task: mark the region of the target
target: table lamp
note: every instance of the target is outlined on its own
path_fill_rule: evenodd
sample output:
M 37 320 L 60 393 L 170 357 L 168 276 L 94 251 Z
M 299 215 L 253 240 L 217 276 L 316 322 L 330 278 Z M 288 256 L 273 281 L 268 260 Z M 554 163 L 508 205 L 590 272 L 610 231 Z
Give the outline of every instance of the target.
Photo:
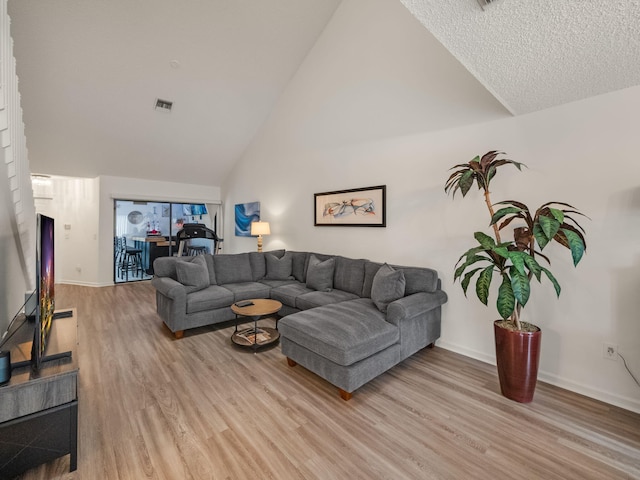
M 258 239 L 257 240 L 258 252 L 262 252 L 262 235 L 270 235 L 270 227 L 268 222 L 260 221 L 256 222 L 251 222 L 251 233 L 252 237 L 257 235 Z

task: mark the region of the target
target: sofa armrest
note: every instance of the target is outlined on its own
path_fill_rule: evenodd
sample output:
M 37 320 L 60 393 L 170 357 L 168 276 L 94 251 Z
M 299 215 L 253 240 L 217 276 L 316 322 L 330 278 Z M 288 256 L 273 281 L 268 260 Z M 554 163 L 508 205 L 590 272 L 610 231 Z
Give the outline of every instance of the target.
M 447 296 L 445 292 L 441 290 L 433 292 L 420 292 L 406 296 L 389 304 L 386 319 L 388 322 L 398 326 L 400 321 L 405 318 L 412 318 L 427 312 L 444 304 L 447 300 Z
M 172 332 L 175 332 L 184 330 L 184 321 L 186 314 L 186 289 L 184 285 L 169 277 L 161 277 L 155 276 L 152 280 L 152 284 L 156 289 L 156 308 L 159 315 Z
M 184 285 L 169 277 L 160 277 L 156 276 L 152 278 L 152 285 L 155 289 L 166 297 L 175 301 L 186 300 L 186 290 Z

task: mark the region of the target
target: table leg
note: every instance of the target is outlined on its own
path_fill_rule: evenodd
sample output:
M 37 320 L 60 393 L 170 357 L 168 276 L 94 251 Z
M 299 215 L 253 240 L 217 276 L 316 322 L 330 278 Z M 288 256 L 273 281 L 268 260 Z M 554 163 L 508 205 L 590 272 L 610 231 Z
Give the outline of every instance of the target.
M 258 353 L 257 352 L 258 345 L 257 342 L 257 322 L 259 318 L 259 316 L 255 316 L 254 319 L 254 340 L 253 344 L 254 354 Z

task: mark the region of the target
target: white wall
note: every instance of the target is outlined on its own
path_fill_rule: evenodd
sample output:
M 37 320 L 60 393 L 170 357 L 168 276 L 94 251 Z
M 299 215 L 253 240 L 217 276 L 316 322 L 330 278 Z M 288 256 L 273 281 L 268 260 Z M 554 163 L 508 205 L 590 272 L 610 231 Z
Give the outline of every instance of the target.
M 25 299 L 25 292 L 34 290 L 35 286 L 29 277 L 29 271 L 34 272 L 30 275 L 35 276 L 35 260 L 36 256 L 35 249 L 31 252 L 24 252 L 26 256 L 25 262 L 22 258 L 23 253 L 15 226 L 15 213 L 13 209 L 12 193 L 8 182 L 2 148 L 0 150 L 0 214 L 0 336 L 4 333 L 14 315 L 20 312 Z M 32 229 L 35 233 L 35 223 Z
M 98 274 L 98 224 L 99 184 L 98 179 L 61 177 L 53 176 L 51 180 L 51 198 L 36 198 L 36 211 L 52 217 L 55 221 L 55 271 L 56 283 L 69 283 L 83 285 L 95 285 Z
M 387 81 L 388 89 L 378 94 L 397 97 L 410 71 L 392 68 L 397 58 L 415 55 L 410 46 L 380 55 L 378 50 L 368 52 L 364 43 L 356 56 L 350 46 L 364 13 L 352 5 L 365 6 L 361 0 L 348 0 L 339 8 L 327 29 L 293 80 L 265 126 L 225 184 L 225 205 L 260 200 L 262 219 L 270 222 L 272 235 L 264 238 L 265 249 L 281 248 L 326 252 L 395 263 L 433 267 L 440 273 L 450 301 L 443 308 L 443 333 L 438 345 L 489 362 L 495 362 L 491 322 L 497 317 L 494 307 L 486 308 L 472 295 L 466 300 L 458 284 L 452 284 L 454 265 L 461 253 L 474 244 L 472 232 L 487 229 L 488 215 L 481 197 L 474 191 L 465 198 L 448 199 L 443 190 L 449 167 L 492 149 L 505 150 L 511 158 L 530 166 L 522 174 L 514 168 L 501 171 L 493 182 L 493 200 L 519 199 L 535 209 L 545 201 L 564 201 L 574 205 L 591 217 L 582 223 L 587 230 L 588 253 L 576 270 L 567 251 L 551 250 L 552 270 L 564 289 L 559 300 L 548 283 L 535 286 L 524 316 L 544 329 L 540 379 L 639 412 L 640 390 L 619 362 L 602 359 L 602 342 L 616 343 L 632 369 L 640 374 L 640 274 L 640 163 L 637 158 L 640 144 L 636 126 L 640 124 L 640 86 L 517 118 L 503 118 L 459 128 L 416 134 L 399 106 L 394 114 L 404 126 L 399 130 L 376 123 L 377 140 L 370 139 L 372 112 L 362 108 L 361 116 L 344 91 L 347 80 L 352 91 L 358 88 L 357 70 L 362 71 L 362 82 L 370 81 L 372 75 L 399 75 L 398 81 Z M 333 228 L 313 226 L 313 193 L 387 184 L 387 228 Z M 408 22 L 384 0 L 375 0 L 366 6 L 396 22 Z M 255 240 L 226 235 L 227 251 L 255 250 Z M 226 230 L 232 233 L 233 217 L 227 214 Z M 344 126 L 342 111 L 349 112 L 349 126 Z M 386 33 L 372 30 L 367 33 L 372 38 Z M 320 89 L 317 84 L 320 77 L 327 80 Z M 339 102 L 340 108 L 326 108 Z
M 53 194 L 51 200 L 37 200 L 37 211 L 52 216 L 56 221 L 56 282 L 93 286 L 105 286 L 114 284 L 113 269 L 114 199 L 122 199 L 216 204 L 220 203 L 220 187 L 116 177 L 102 177 L 91 179 L 52 176 Z
M 98 277 L 96 281 L 98 285 L 113 285 L 113 246 L 114 224 L 114 199 L 161 201 L 173 202 L 217 204 L 221 199 L 220 187 L 216 186 L 201 185 L 167 182 L 118 177 L 103 176 L 99 178 L 100 190 L 99 222 L 98 271 Z
M 24 129 L 20 97 L 13 53 L 13 45 L 10 33 L 10 20 L 7 13 L 7 0 L 0 0 L 0 244 L 0 336 L 6 333 L 6 329 L 16 314 L 21 313 L 26 293 L 35 290 L 35 237 L 36 223 Z

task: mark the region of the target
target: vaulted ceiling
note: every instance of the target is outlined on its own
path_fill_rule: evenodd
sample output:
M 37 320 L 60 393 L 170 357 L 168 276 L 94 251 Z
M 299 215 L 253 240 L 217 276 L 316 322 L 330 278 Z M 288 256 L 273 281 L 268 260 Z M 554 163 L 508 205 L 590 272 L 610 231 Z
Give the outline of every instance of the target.
M 330 22 L 346 4 L 364 9 L 380 2 L 400 2 L 425 28 L 420 40 L 426 55 L 446 48 L 446 55 L 433 55 L 431 75 L 441 77 L 433 85 L 464 85 L 467 99 L 491 93 L 506 114 L 518 115 L 640 84 L 640 0 L 603 0 L 596 2 L 569 0 L 496 0 L 482 9 L 477 0 L 219 0 L 179 2 L 172 0 L 112 0 L 105 2 L 78 0 L 8 0 L 31 169 L 35 173 L 89 177 L 108 175 L 219 185 L 258 132 L 292 78 Z M 440 115 L 448 123 L 437 123 L 442 107 L 435 102 L 429 129 L 447 128 L 470 121 L 469 114 Z M 154 108 L 156 99 L 174 102 L 171 114 Z M 488 121 L 496 117 L 496 107 L 486 103 Z M 459 81 L 462 73 L 473 79 L 473 86 Z M 467 70 L 450 68 L 451 62 L 461 63 Z M 438 91 L 430 95 L 437 103 Z

